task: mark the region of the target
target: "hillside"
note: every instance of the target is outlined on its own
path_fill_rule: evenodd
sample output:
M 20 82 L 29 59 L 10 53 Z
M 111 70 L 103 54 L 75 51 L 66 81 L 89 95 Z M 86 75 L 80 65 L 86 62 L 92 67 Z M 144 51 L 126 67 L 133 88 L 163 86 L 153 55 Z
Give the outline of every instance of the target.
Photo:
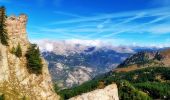
M 141 52 L 137 53 L 132 56 L 128 58 L 122 63 L 117 67 L 120 68 L 127 67 L 133 65 L 137 65 L 139 67 L 146 66 L 144 67 L 149 66 L 147 67 L 152 66 L 170 66 L 170 50 L 168 47 L 167 49 L 160 51 L 154 52 L 156 51 L 152 52 Z
M 108 85 L 114 83 L 118 84 L 119 98 L 121 100 L 145 100 L 158 99 L 169 100 L 170 98 L 170 78 L 169 74 L 170 72 L 170 68 L 167 62 L 165 61 L 169 60 L 169 51 L 168 49 L 160 52 L 141 52 L 137 53 L 126 59 L 123 63 L 119 65 L 119 67 L 110 72 L 103 75 L 97 77 L 90 81 L 86 82 L 83 84 L 79 86 L 69 89 L 62 90 L 59 92 L 62 97 L 63 95 L 63 98 L 70 98 L 73 96 L 80 95 L 78 94 L 89 92 L 102 87 L 103 88 Z
M 27 21 L 27 16 L 23 14 L 17 17 L 15 16 L 6 16 L 5 13 L 5 8 L 3 7 L 1 8 L 0 9 L 0 59 L 0 95 L 2 95 L 3 100 L 51 100 L 55 100 L 59 99 L 59 96 L 53 91 L 53 87 L 50 75 L 48 69 L 48 68 L 44 60 L 44 59 L 39 56 L 40 54 L 37 46 L 35 45 L 30 44 L 27 37 L 26 27 Z

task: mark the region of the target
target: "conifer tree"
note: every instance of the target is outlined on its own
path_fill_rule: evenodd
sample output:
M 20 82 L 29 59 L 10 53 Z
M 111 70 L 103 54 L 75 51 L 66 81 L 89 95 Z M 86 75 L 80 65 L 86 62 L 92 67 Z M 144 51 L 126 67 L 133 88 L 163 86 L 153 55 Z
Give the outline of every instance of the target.
M 4 11 L 6 11 L 5 7 L 0 7 L 0 12 L 1 10 L 0 17 L 0 42 L 4 45 L 8 46 L 8 36 L 6 28 L 5 19 L 6 21 L 6 12 Z
M 27 61 L 27 65 L 29 72 L 37 74 L 41 74 L 42 72 L 42 66 L 43 68 L 42 61 L 40 56 L 40 52 L 39 49 L 36 44 L 31 44 L 29 48 L 28 49 L 27 53 L 26 54 Z

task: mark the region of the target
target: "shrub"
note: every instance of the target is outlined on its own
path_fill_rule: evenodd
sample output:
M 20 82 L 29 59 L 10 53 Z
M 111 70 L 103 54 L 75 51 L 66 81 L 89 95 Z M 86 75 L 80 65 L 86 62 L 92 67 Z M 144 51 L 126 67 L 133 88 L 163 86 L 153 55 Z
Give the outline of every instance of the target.
M 22 56 L 22 52 L 20 44 L 19 43 L 16 49 L 15 55 L 18 57 L 21 57 Z
M 104 81 L 99 81 L 98 83 L 98 87 L 96 88 L 100 89 L 103 89 L 105 86 Z
M 20 44 L 18 44 L 16 48 L 12 47 L 11 52 L 11 53 L 16 55 L 17 57 L 21 57 L 22 55 L 22 50 Z
M 3 94 L 1 95 L 0 96 L 0 100 L 5 100 L 5 95 Z
M 30 73 L 41 74 L 42 72 L 42 66 L 43 68 L 42 61 L 40 56 L 40 52 L 39 49 L 36 44 L 31 44 L 29 48 L 28 49 L 27 54 L 26 52 L 27 63 L 27 67 Z
M 60 89 L 60 87 L 58 87 L 58 84 L 54 84 L 54 89 L 56 93 L 59 93 Z
M 13 54 L 15 54 L 16 50 L 15 51 L 15 47 L 12 47 L 11 52 Z

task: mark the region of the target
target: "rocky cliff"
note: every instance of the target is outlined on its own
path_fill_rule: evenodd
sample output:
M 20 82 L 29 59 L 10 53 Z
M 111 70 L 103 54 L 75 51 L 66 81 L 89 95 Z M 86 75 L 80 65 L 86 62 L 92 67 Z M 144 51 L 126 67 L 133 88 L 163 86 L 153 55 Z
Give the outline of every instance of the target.
M 51 78 L 48 71 L 48 68 L 45 62 L 42 57 L 43 65 L 42 74 L 38 75 L 34 74 L 28 72 L 26 64 L 27 62 L 25 55 L 28 48 L 30 44 L 27 38 L 26 26 L 27 20 L 27 16 L 23 14 L 18 17 L 15 16 L 7 17 L 6 22 L 6 28 L 8 35 L 9 39 L 8 42 L 9 46 L 5 46 L 0 43 L 0 93 L 5 95 L 6 100 L 18 100 L 22 99 L 35 100 L 58 100 L 59 96 L 54 93 Z M 13 47 L 17 47 L 18 44 L 20 44 L 22 49 L 22 57 L 19 58 L 15 56 L 15 55 L 10 52 Z
M 98 89 L 91 92 L 85 93 L 79 96 L 74 97 L 68 100 L 119 100 L 118 93 L 117 85 L 116 84 L 112 84 L 108 86 L 107 86 L 103 89 Z

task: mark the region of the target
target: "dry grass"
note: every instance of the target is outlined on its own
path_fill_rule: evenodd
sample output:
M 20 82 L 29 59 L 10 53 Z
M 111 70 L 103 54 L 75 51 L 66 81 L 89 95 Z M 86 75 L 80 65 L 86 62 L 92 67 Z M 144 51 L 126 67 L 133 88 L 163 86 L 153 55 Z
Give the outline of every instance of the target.
M 125 68 L 117 68 L 112 71 L 114 72 L 127 72 L 139 69 L 143 68 L 142 67 L 138 67 L 135 63 L 135 65 L 132 65 Z

